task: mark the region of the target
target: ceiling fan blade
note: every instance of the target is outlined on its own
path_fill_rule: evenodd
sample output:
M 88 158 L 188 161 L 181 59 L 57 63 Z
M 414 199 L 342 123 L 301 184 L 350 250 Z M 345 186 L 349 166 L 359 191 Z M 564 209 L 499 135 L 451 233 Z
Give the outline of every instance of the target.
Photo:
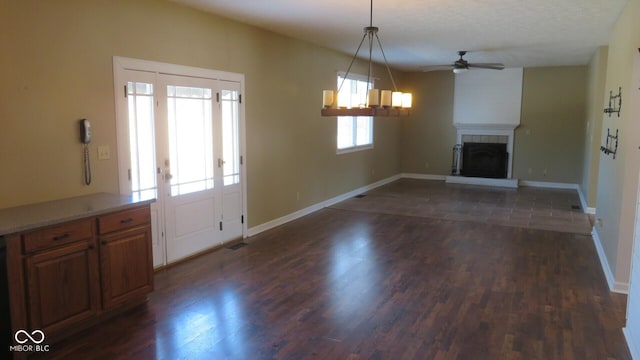
M 435 71 L 450 70 L 455 66 L 451 65 L 434 65 L 432 66 L 424 66 L 420 68 L 421 71 L 426 72 Z
M 468 63 L 468 67 L 471 68 L 494 69 L 492 70 L 502 70 L 505 68 L 504 64 L 498 63 Z

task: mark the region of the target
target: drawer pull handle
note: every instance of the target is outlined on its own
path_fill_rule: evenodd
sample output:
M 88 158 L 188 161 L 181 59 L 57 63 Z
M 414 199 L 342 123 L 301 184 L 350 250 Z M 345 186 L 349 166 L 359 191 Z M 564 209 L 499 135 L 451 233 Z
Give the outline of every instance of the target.
M 102 240 L 101 243 L 102 245 L 106 245 L 109 243 L 105 240 Z
M 55 241 L 59 241 L 67 238 L 71 235 L 68 233 L 64 233 L 64 234 L 57 236 L 53 237 L 54 242 Z
M 126 218 L 128 219 L 123 219 L 119 222 L 122 224 L 124 224 L 129 223 L 133 221 L 133 218 Z

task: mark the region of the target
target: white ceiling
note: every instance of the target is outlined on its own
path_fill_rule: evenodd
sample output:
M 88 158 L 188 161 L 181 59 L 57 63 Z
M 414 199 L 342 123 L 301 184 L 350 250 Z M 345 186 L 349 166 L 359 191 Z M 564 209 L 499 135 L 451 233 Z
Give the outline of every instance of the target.
M 380 28 L 378 33 L 390 65 L 398 69 L 419 70 L 421 66 L 449 64 L 456 60 L 458 50 L 469 50 L 465 58 L 470 62 L 500 62 L 509 67 L 580 65 L 587 63 L 597 47 L 607 44 L 611 30 L 628 0 L 373 0 L 373 25 Z M 180 3 L 306 41 L 353 55 L 363 35 L 363 27 L 369 26 L 370 0 L 172 0 Z M 380 51 L 375 46 L 373 54 L 377 61 L 383 60 Z M 359 55 L 364 56 L 366 51 L 361 50 Z

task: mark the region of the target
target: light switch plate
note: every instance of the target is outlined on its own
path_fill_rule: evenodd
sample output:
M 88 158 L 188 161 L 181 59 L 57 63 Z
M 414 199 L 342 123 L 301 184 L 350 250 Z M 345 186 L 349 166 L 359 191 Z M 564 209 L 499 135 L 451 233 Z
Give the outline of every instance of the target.
M 98 160 L 106 160 L 110 159 L 110 147 L 105 145 L 106 146 L 98 146 Z

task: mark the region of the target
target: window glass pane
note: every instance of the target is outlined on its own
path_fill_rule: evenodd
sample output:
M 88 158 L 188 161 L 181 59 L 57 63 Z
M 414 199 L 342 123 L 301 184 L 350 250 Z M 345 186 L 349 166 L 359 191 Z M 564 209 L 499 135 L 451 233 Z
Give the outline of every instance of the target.
M 172 175 L 171 182 L 171 196 L 175 196 L 213 188 L 213 174 L 214 168 L 213 149 L 211 89 L 175 86 L 167 86 L 167 94 L 175 94 L 175 96 L 168 96 L 168 106 L 170 167 Z
M 222 138 L 222 157 L 224 161 L 222 168 L 223 172 L 223 183 L 225 186 L 239 183 L 239 173 L 240 167 L 238 123 L 238 91 L 222 90 L 221 95 Z
M 152 84 L 144 83 L 135 83 L 135 88 L 135 93 L 141 95 L 152 95 Z M 132 86 L 131 87 L 132 90 L 134 87 Z
M 362 146 L 373 145 L 373 121 L 372 117 L 338 117 L 337 124 L 337 149 L 342 150 Z M 362 79 L 367 77 L 356 76 L 352 79 L 338 75 L 337 80 L 338 87 L 340 90 L 338 94 L 338 104 L 350 108 L 362 108 L 366 106 L 367 92 L 373 85 Z
M 131 189 L 134 197 L 141 198 L 157 197 L 156 169 L 154 136 L 154 114 L 153 85 L 148 83 L 128 82 L 127 86 L 127 90 L 129 133 L 129 142 L 131 158 Z
M 346 117 L 338 117 L 337 141 L 337 145 L 338 149 L 343 149 L 355 146 L 354 145 L 353 137 L 353 117 Z
M 371 134 L 371 125 L 372 121 L 371 117 L 356 117 L 356 141 L 355 145 L 360 146 L 370 144 L 372 143 Z

